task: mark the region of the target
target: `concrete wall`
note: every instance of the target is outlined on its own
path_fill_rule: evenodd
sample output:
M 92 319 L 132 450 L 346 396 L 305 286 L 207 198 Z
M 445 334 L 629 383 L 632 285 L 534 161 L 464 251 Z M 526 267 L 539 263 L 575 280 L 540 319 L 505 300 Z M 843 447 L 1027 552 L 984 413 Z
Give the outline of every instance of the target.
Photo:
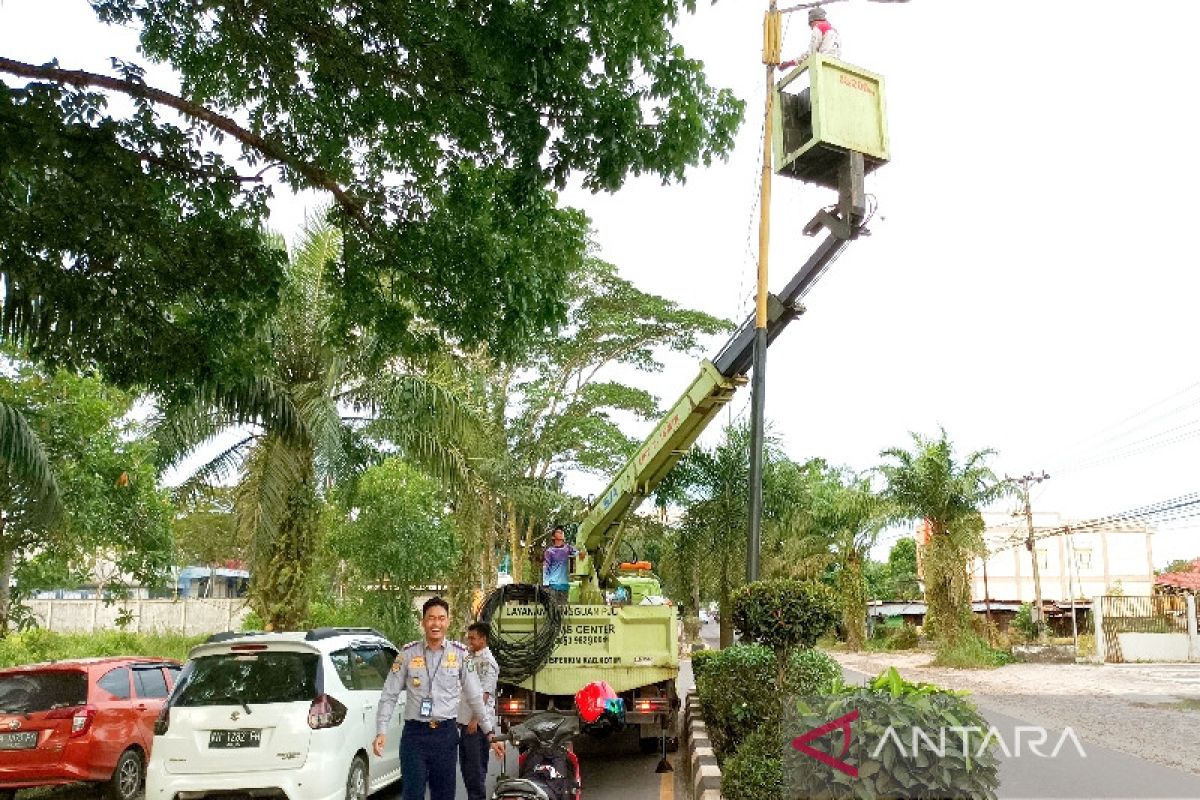
M 124 630 L 140 633 L 179 633 L 187 635 L 200 635 L 229 630 L 239 630 L 249 610 L 244 599 L 132 600 L 107 606 L 103 601 L 87 600 L 57 600 L 34 600 L 26 602 L 41 628 L 63 633 L 86 633 L 109 630 L 119 630 L 117 620 L 126 610 L 133 617 Z
M 1200 612 L 1196 595 L 1188 595 L 1186 599 L 1187 633 L 1132 633 L 1120 632 L 1116 634 L 1122 659 L 1126 662 L 1200 662 Z M 1096 644 L 1096 653 L 1092 660 L 1103 663 L 1109 656 L 1103 619 L 1103 604 L 1101 596 L 1096 596 L 1093 601 Z
M 1117 637 L 1120 644 L 1122 656 L 1126 662 L 1185 662 L 1191 660 L 1200 660 L 1195 654 L 1200 653 L 1200 637 L 1192 637 L 1185 633 L 1118 633 Z

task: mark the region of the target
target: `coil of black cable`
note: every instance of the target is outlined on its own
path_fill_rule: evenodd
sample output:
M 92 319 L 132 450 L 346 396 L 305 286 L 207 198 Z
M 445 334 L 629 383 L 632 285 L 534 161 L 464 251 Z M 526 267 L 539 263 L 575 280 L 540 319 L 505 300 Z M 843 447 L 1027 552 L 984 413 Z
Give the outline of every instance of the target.
M 561 631 L 564 615 L 564 604 L 557 593 L 545 586 L 525 584 L 511 584 L 497 588 L 487 596 L 480 611 L 480 619 L 492 626 L 488 644 L 499 666 L 499 680 L 515 684 L 523 682 L 539 670 L 551 655 Z M 501 612 L 508 603 L 524 605 L 537 605 L 544 609 L 544 616 L 534 616 L 534 632 L 517 634 L 510 628 L 506 631 Z

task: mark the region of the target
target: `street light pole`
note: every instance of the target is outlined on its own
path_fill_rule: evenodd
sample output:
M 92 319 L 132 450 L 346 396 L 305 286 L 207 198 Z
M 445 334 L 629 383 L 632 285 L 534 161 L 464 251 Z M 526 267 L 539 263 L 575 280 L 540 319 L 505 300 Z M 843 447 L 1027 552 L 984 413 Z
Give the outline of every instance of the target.
M 769 0 L 769 6 L 765 16 L 762 61 L 765 68 L 765 107 L 762 166 L 760 192 L 760 214 L 755 327 L 752 352 L 751 411 L 751 431 L 749 475 L 749 533 L 747 547 L 747 581 L 756 581 L 759 576 L 763 498 L 762 480 L 764 468 L 766 371 L 768 336 L 768 276 L 771 186 L 773 171 L 773 108 L 775 89 L 775 71 L 781 60 L 782 34 L 782 14 L 812 8 L 845 0 L 814 0 L 779 9 L 776 0 Z M 846 204 L 844 222 L 848 231 L 856 232 L 852 204 Z M 903 3 L 909 0 L 869 0 L 878 3 Z M 862 169 L 860 153 L 858 162 L 860 174 Z
M 755 330 L 752 358 L 750 470 L 749 529 L 747 560 L 747 582 L 758 581 L 760 564 L 765 432 L 765 396 L 766 382 L 768 273 L 773 134 L 772 118 L 774 95 L 774 72 L 780 60 L 781 38 L 780 14 L 775 0 L 771 0 L 764 23 L 764 39 L 762 59 L 765 67 L 765 115 L 760 193 L 760 213 Z

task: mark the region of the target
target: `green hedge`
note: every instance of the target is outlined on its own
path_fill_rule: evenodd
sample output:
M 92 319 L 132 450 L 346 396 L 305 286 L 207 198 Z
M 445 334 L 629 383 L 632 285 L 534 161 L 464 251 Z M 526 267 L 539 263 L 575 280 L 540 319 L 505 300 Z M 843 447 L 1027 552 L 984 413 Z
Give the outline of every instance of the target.
M 702 650 L 691 653 L 691 666 L 694 680 L 698 682 L 702 674 L 713 659 L 719 656 L 721 651 L 715 650 Z
M 728 800 L 782 800 L 786 797 L 828 798 L 921 797 L 994 798 L 998 780 L 994 741 L 985 746 L 988 724 L 963 696 L 926 684 L 910 684 L 891 668 L 864 687 L 841 687 L 818 698 L 797 698 L 797 708 L 780 723 L 765 725 L 748 734 L 736 751 L 723 762 L 721 793 Z M 844 760 L 857 768 L 857 778 L 823 765 L 789 746 L 792 737 L 853 711 L 861 716 L 853 722 L 850 746 Z M 911 751 L 912 727 L 935 733 L 943 728 L 954 729 L 953 742 L 960 742 L 960 728 L 971 729 L 966 748 L 947 745 L 943 755 Z M 810 742 L 810 746 L 841 760 L 842 738 L 833 734 Z M 891 726 L 905 751 L 895 748 L 884 732 Z
M 794 648 L 812 648 L 821 636 L 834 627 L 838 618 L 838 607 L 830 589 L 822 584 L 789 579 L 751 582 L 740 588 L 733 598 L 733 620 L 735 629 L 742 638 L 782 651 Z
M 840 667 L 825 653 L 815 650 L 797 650 L 790 654 L 783 690 L 777 687 L 777 673 L 775 656 L 772 650 L 760 645 L 737 645 L 715 653 L 704 660 L 696 678 L 698 693 L 708 730 L 718 757 L 724 759 L 735 751 L 743 740 L 756 729 L 772 724 L 777 725 L 782 712 L 782 699 L 785 694 L 815 694 L 828 691 L 841 673 Z
M 726 800 L 785 800 L 785 785 L 780 738 L 776 729 L 761 728 L 748 735 L 736 751 L 723 763 L 721 778 L 721 796 Z
M 138 634 L 126 632 L 105 632 L 93 634 L 66 634 L 38 629 L 31 629 L 17 633 L 12 633 L 0 640 L 0 668 L 49 661 L 105 656 L 142 656 L 185 660 L 190 649 L 204 640 L 205 636 L 186 636 L 175 634 Z

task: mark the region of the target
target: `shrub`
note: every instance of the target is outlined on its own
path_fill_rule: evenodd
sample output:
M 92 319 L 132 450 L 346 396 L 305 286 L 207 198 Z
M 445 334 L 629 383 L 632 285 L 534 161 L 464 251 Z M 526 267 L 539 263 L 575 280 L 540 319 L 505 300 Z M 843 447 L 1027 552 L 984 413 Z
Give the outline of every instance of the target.
M 785 682 L 781 694 L 793 696 L 798 695 L 810 695 L 828 692 L 842 676 L 842 671 L 837 662 L 824 652 L 814 649 L 793 650 L 789 657 Z
M 5 667 L 49 661 L 104 656 L 141 656 L 176 659 L 184 662 L 191 648 L 203 641 L 204 636 L 185 636 L 178 634 L 138 634 L 127 632 L 104 632 L 92 634 L 66 634 L 35 628 L 11 634 L 0 640 L 0 667 Z
M 1010 653 L 992 647 L 979 637 L 969 634 L 962 634 L 953 641 L 939 644 L 933 663 L 938 666 L 969 669 L 986 668 L 993 668 L 1012 663 L 1013 659 Z
M 691 666 L 694 680 L 699 683 L 702 675 L 709 665 L 715 658 L 719 657 L 722 651 L 714 650 L 703 650 L 691 653 Z
M 994 798 L 998 780 L 994 741 L 985 747 L 989 726 L 974 706 L 961 695 L 927 684 L 914 684 L 906 681 L 892 668 L 863 687 L 845 687 L 832 702 L 822 702 L 813 707 L 801 705 L 785 719 L 784 734 L 766 745 L 780 755 L 786 792 L 791 796 L 811 798 L 906 797 Z M 835 734 L 808 742 L 808 746 L 854 765 L 859 775 L 854 779 L 786 746 L 787 735 L 815 728 L 852 711 L 858 711 L 846 755 L 842 758 L 843 739 Z M 942 755 L 933 758 L 927 749 L 917 753 L 909 749 L 914 727 L 931 734 L 935 740 L 942 729 L 954 731 Z M 769 790 L 770 783 L 760 779 L 760 785 Z M 894 731 L 894 739 L 887 738 L 886 729 Z M 769 758 L 769 749 L 761 751 Z
M 1032 605 L 1029 603 L 1023 603 L 1014 617 L 1010 626 L 1026 641 L 1031 641 L 1038 638 L 1040 625 L 1033 620 L 1032 611 Z
M 722 768 L 721 783 L 721 795 L 728 800 L 783 800 L 785 795 L 783 765 L 778 728 L 759 728 L 748 735 L 737 751 L 726 760 Z
M 889 632 L 884 642 L 886 650 L 905 650 L 917 648 L 919 637 L 914 626 L 904 625 Z
M 838 620 L 837 606 L 829 588 L 818 583 L 786 579 L 754 582 L 742 587 L 734 597 L 733 608 L 733 620 L 735 628 L 742 637 L 780 652 L 796 647 L 811 648 L 821 636 L 831 629 Z
M 777 731 L 784 695 L 818 694 L 829 691 L 841 674 L 840 668 L 832 658 L 817 650 L 796 650 L 789 655 L 783 690 L 778 689 L 775 653 L 760 645 L 737 645 L 714 653 L 701 660 L 701 666 L 696 678 L 699 697 L 710 736 L 719 757 L 723 759 L 732 754 L 751 732 L 759 728 L 774 725 Z

